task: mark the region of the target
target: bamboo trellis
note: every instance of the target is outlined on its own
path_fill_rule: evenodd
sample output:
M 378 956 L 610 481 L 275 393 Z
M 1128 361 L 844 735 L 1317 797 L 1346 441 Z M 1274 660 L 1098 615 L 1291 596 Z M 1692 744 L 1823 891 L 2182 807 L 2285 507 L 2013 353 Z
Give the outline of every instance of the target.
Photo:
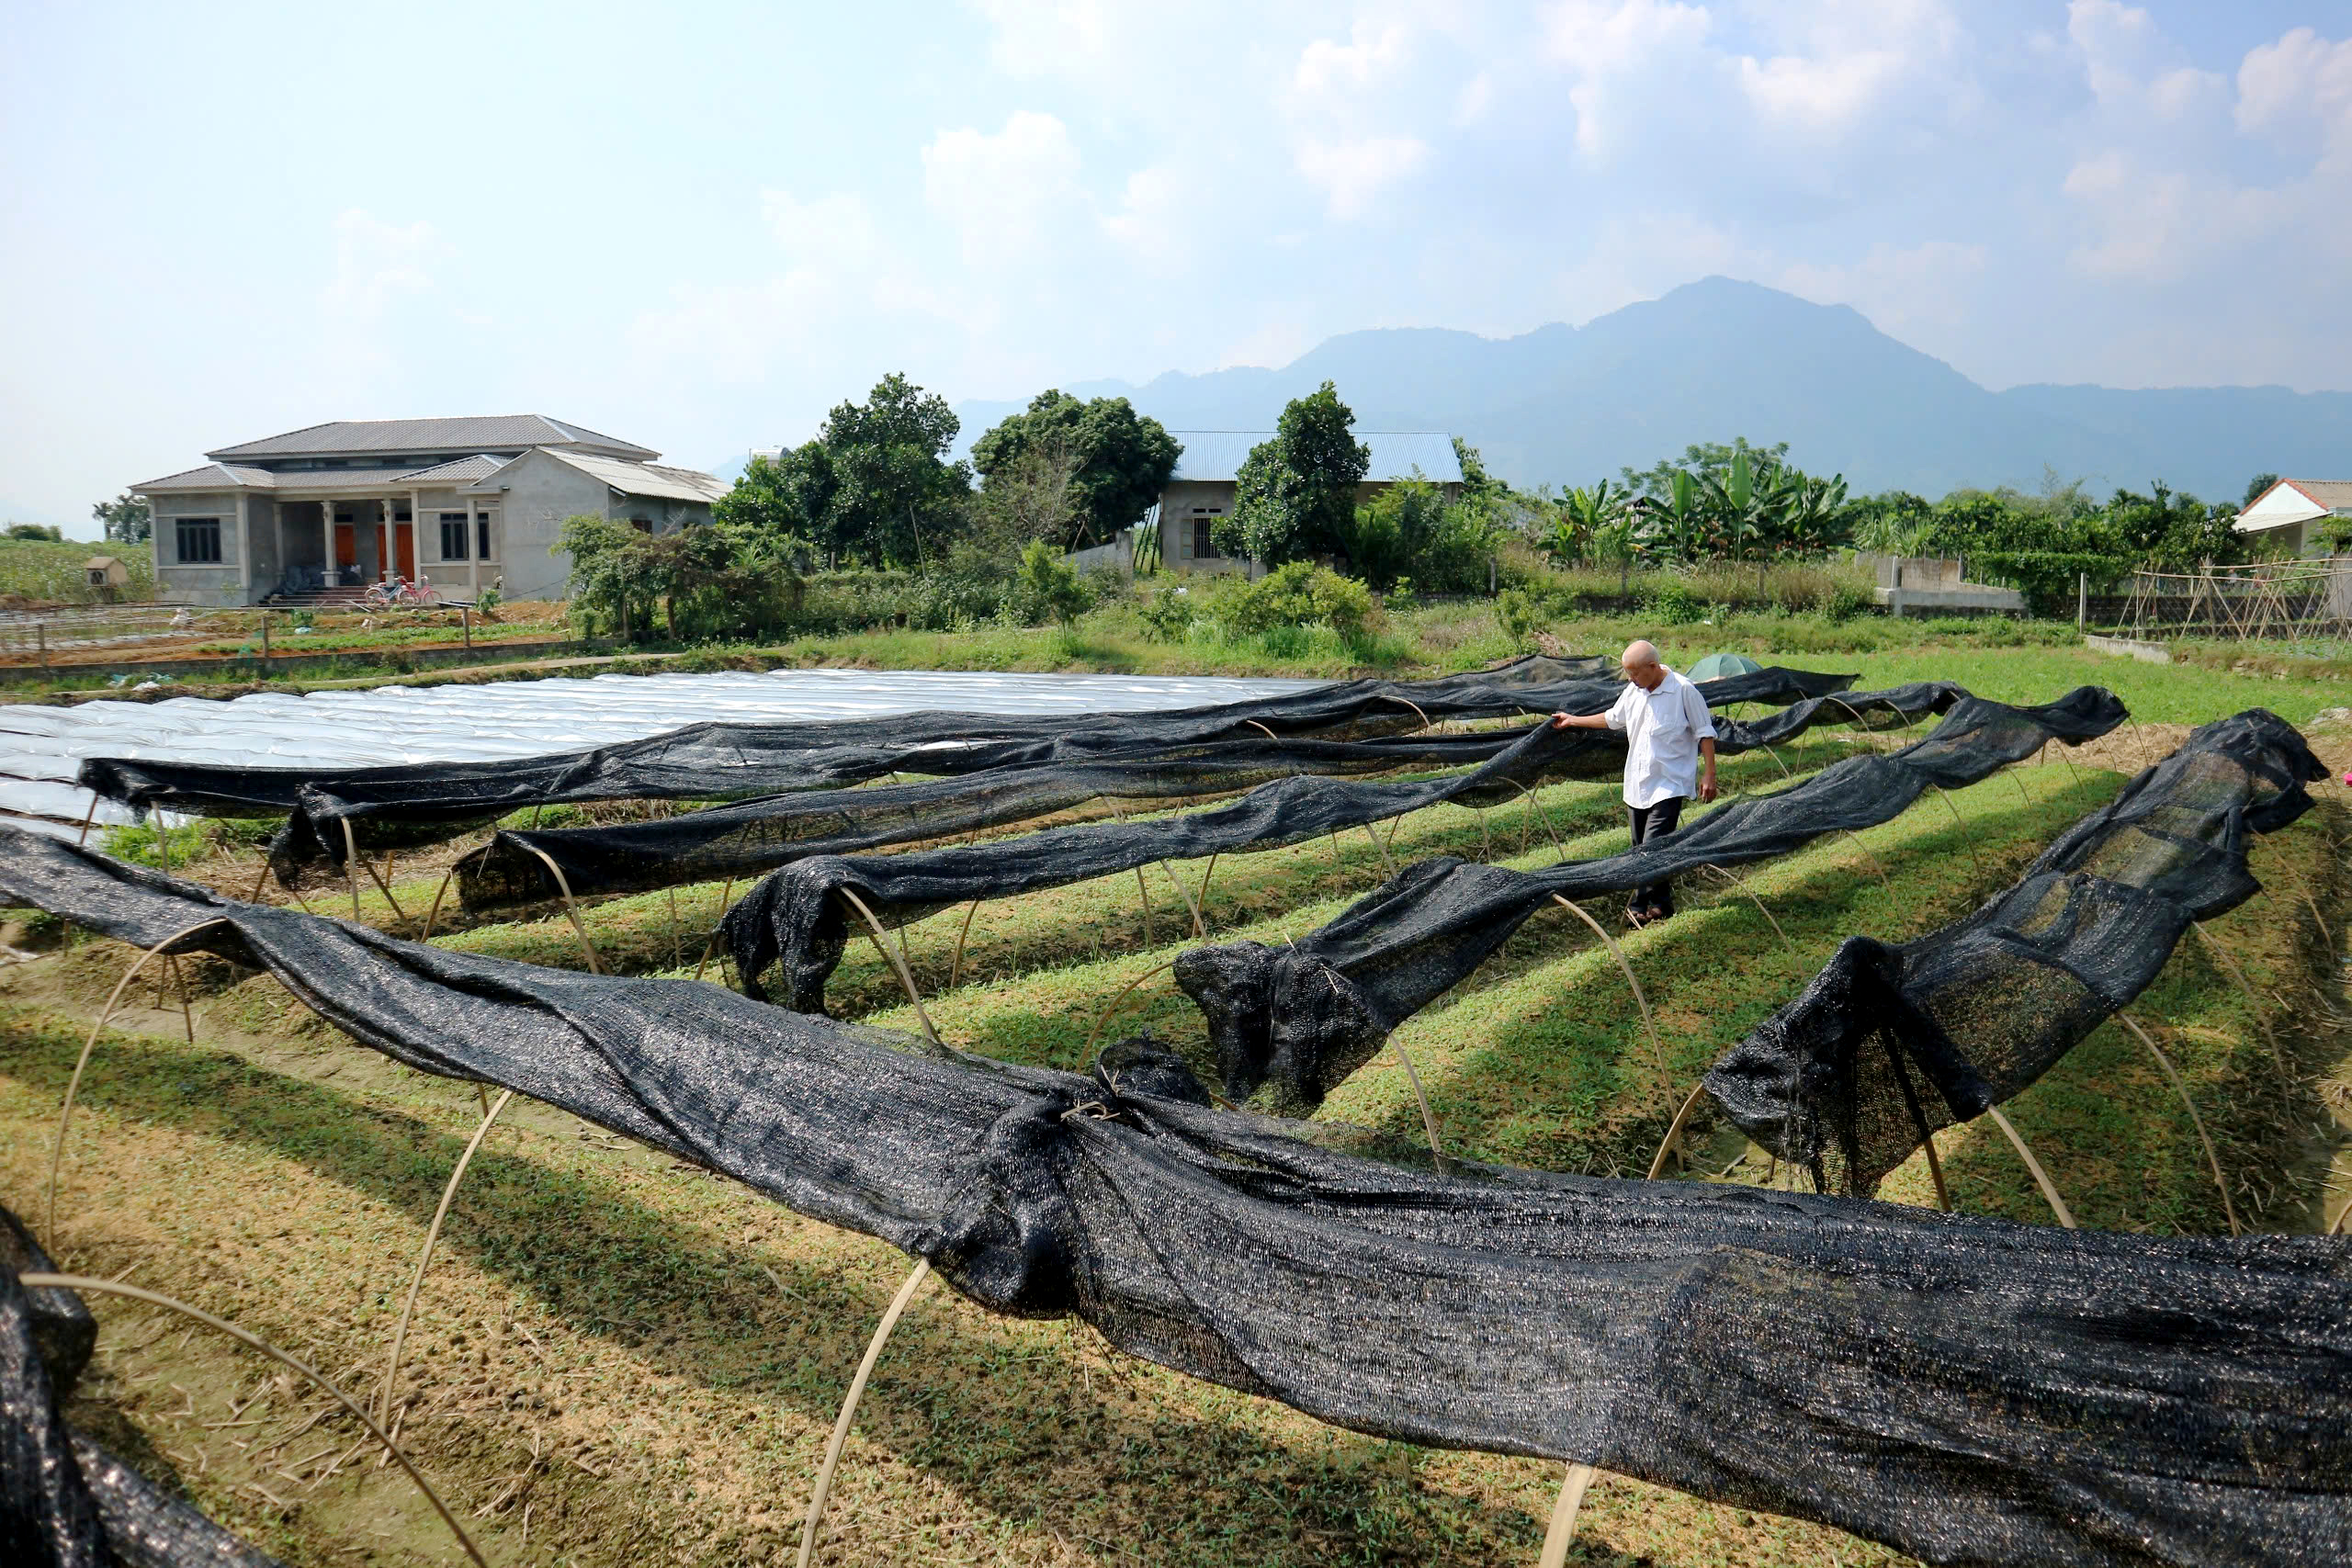
M 2191 573 L 2167 573 L 2138 569 L 2132 573 L 2124 620 L 2127 636 L 2137 637 L 2201 636 L 2231 640 L 2313 640 L 2352 637 L 2352 556 L 2231 567 L 2206 564 Z

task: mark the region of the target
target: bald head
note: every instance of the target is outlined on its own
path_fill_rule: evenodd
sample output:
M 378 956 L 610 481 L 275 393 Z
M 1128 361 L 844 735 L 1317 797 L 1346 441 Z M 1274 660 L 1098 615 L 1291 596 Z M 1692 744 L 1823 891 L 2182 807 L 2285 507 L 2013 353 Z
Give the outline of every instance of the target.
M 1645 640 L 1635 640 L 1627 646 L 1621 657 L 1621 669 L 1627 679 L 1645 690 L 1655 689 L 1663 678 L 1664 669 L 1655 645 Z

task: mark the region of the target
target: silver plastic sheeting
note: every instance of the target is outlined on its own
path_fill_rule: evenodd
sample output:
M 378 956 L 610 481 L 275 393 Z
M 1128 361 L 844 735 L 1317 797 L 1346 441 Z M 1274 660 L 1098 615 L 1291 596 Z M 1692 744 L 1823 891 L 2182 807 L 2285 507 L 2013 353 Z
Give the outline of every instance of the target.
M 96 702 L 72 707 L 26 705 L 0 707 L 0 811 L 28 819 L 21 827 L 81 823 L 92 796 L 72 781 L 84 757 L 108 756 L 277 767 L 364 765 L 520 758 L 646 737 L 704 720 L 801 720 L 866 717 L 933 709 L 1000 716 L 1148 711 L 1289 694 L 1320 683 L 1301 680 L 820 670 L 515 681 L 480 685 L 393 686 L 296 694 L 264 693 L 225 701 L 182 697 L 154 703 Z M 131 814 L 111 802 L 99 803 L 97 821 L 129 822 Z

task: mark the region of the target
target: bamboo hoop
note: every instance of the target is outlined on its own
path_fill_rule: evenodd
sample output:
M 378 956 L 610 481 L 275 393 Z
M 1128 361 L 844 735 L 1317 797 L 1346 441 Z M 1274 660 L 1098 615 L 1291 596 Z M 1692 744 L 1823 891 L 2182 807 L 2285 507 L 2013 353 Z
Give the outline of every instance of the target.
M 885 1311 L 854 1376 L 830 1438 L 804 1524 L 797 1561 L 798 1568 L 808 1568 L 824 1511 L 845 1440 L 879 1355 L 913 1295 L 931 1271 L 930 1259 L 921 1258 Z
M 56 1229 L 56 1201 L 63 1147 L 81 1081 L 98 1038 L 129 986 L 147 963 L 167 947 L 209 926 L 229 923 L 224 917 L 212 917 L 193 923 L 162 940 L 139 956 L 120 978 L 86 1039 L 75 1065 L 60 1114 L 48 1186 L 45 1233 L 54 1235 Z
M 192 1045 L 195 1042 L 189 995 L 184 973 L 178 963 L 176 954 L 165 953 L 164 966 L 176 991 L 183 1013 L 187 1042 Z
M 1952 1212 L 1952 1203 L 1934 1141 L 1935 1129 L 1928 1126 L 1923 1108 L 1900 1050 L 1892 1037 L 1883 1034 L 1881 1038 L 1889 1059 L 1889 1064 L 1921 1140 L 1939 1208 L 1946 1213 Z
M 1271 740 L 1275 740 L 1279 743 L 1279 738 L 1265 725 L 1254 719 L 1244 719 L 1244 723 L 1259 729 Z
M 1439 1174 L 1443 1176 L 1448 1170 L 1447 1160 L 1441 1145 L 1435 1122 L 1413 1061 L 1401 1043 L 1392 1034 L 1389 1043 L 1405 1070 L 1423 1123 L 1426 1136 Z
M 18 1275 L 19 1282 L 29 1288 L 51 1288 L 121 1296 L 174 1311 L 232 1337 L 300 1373 L 327 1392 L 361 1424 L 410 1478 L 450 1529 L 470 1560 L 481 1568 L 488 1568 L 483 1555 L 441 1498 L 390 1436 L 355 1403 L 315 1369 L 243 1328 L 173 1298 L 119 1281 L 69 1274 L 34 1271 Z
M 1380 857 L 1388 874 L 1392 878 L 1398 874 L 1396 863 L 1386 846 L 1383 844 L 1371 823 L 1367 822 L 1363 826 Z
M 1565 1568 L 1575 1534 L 1577 1519 L 1584 1495 L 1599 1472 L 1589 1464 L 1573 1463 L 1568 1466 L 1566 1476 L 1551 1517 L 1540 1560 L 1540 1568 Z
M 1879 876 L 1884 888 L 1891 892 L 1891 883 L 1883 865 L 1858 833 L 1851 829 L 1841 829 L 1862 852 L 1874 873 Z
M 1997 1106 L 1987 1106 L 1986 1112 L 2008 1139 L 2029 1169 L 2062 1226 L 2070 1229 L 2077 1228 L 2075 1221 L 2041 1165 L 2009 1120 Z
M 901 957 L 891 953 L 885 939 L 884 930 L 875 914 L 853 888 L 843 885 L 839 890 L 856 908 L 866 921 L 876 946 L 887 962 L 896 969 L 927 1037 L 935 1045 L 943 1043 L 924 1007 L 909 969 Z
M 673 969 L 683 967 L 683 944 L 676 901 L 676 889 L 673 884 L 666 891 L 670 931 L 673 940 Z
M 1561 863 L 1566 860 L 1564 842 L 1549 819 L 1548 813 L 1543 810 L 1533 792 L 1517 780 L 1510 780 L 1514 786 L 1521 789 L 1531 815 L 1539 818 L 1555 843 Z
M 2118 1010 L 2116 1018 L 2145 1045 L 2181 1100 L 2203 1145 L 2221 1198 L 2233 1236 L 2241 1235 L 2241 1229 L 2219 1161 L 2215 1147 L 2188 1091 L 2175 1066 L 2150 1033 L 2127 1013 Z
M 1425 712 L 1416 704 L 1397 694 L 1391 693 L 1383 694 L 1390 700 L 1396 701 L 1412 709 L 1420 719 L 1422 730 L 1427 730 L 1434 728 Z
M 265 850 L 252 892 L 246 902 L 258 904 L 269 873 L 269 862 L 266 851 Z
M 447 1213 L 466 1171 L 494 1121 L 513 1097 L 512 1089 L 503 1089 L 496 1101 L 488 1107 L 447 1180 L 425 1237 L 396 1325 L 378 1403 L 379 1419 L 389 1420 L 399 1365 L 413 1308 Z
M 1177 875 L 1165 859 L 1158 863 L 1176 888 L 1193 921 L 1197 938 L 1205 942 L 1206 933 L 1200 908 L 1190 891 Z
M 956 987 L 960 976 L 960 964 L 972 921 L 983 900 L 975 898 L 970 905 L 961 924 L 951 961 L 951 968 L 946 988 L 952 990 Z
M 1081 1060 L 1091 1060 L 1095 1042 L 1105 1025 L 1126 998 L 1146 981 L 1174 967 L 1175 961 L 1171 960 L 1150 969 L 1128 983 L 1104 1008 L 1091 1029 L 1080 1055 Z
M 536 845 L 524 841 L 523 846 L 544 863 L 553 876 L 561 894 L 566 913 L 582 948 L 591 975 L 602 975 L 595 949 L 578 913 L 567 878 L 558 863 Z
M 1157 945 L 1152 925 L 1152 910 L 1148 890 L 1148 885 L 1141 867 L 1137 866 L 1135 870 L 1143 913 L 1145 944 L 1148 950 Z
M 1727 885 L 1748 897 L 1791 952 L 1795 952 L 1795 945 L 1761 899 L 1747 883 L 1745 879 L 1736 876 L 1722 866 L 1707 863 L 1699 869 L 1712 873 L 1724 880 Z
M 1758 745 L 1780 769 L 1786 780 L 1793 780 L 1793 774 L 1782 760 L 1779 758 L 1777 751 L 1767 743 L 1758 741 Z
M 95 818 L 95 812 L 100 797 L 95 790 L 91 792 L 91 798 L 76 840 L 77 847 L 85 846 L 87 838 Z
M 1656 1029 L 1645 996 L 1631 965 L 1620 946 L 1604 927 L 1578 906 L 1557 894 L 1552 894 L 1554 900 L 1584 921 L 1600 938 L 1616 961 L 1635 998 L 1653 1047 L 1654 1056 L 1662 1078 L 1668 1071 L 1662 1043 Z
M 1984 875 L 1984 866 L 1964 819 L 1948 793 L 1941 785 L 1930 783 L 1930 786 L 1946 804 L 1963 837 L 1963 845 L 1971 855 L 1972 863 L 1981 881 Z
M 699 982 L 717 944 L 721 928 L 719 922 L 715 921 L 704 953 L 699 961 L 693 978 Z M 720 900 L 720 917 L 722 920 L 728 909 L 733 878 L 729 877 L 724 885 Z
M 1662 1173 L 1667 1160 L 1683 1132 L 1690 1116 L 1705 1091 L 1703 1079 L 1693 1087 L 1679 1107 L 1656 1153 L 1645 1179 L 1657 1180 Z

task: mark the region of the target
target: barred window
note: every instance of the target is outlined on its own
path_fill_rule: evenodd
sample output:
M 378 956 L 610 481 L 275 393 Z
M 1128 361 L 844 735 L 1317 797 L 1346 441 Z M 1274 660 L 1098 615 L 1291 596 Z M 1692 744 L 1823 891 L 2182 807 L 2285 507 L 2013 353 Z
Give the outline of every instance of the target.
M 175 520 L 176 559 L 179 564 L 219 564 L 222 558 L 220 519 L 217 517 L 183 517 Z

